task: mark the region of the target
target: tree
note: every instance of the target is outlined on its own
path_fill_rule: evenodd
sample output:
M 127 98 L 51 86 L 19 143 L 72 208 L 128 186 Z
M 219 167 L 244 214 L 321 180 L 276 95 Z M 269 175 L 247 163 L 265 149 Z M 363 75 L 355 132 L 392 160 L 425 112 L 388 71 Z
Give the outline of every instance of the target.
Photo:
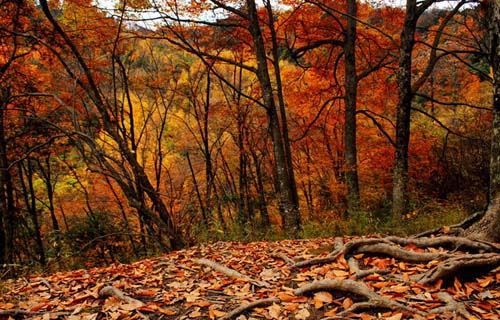
M 485 1 L 487 19 L 489 20 L 490 52 L 490 62 L 493 75 L 493 102 L 492 109 L 493 115 L 492 126 L 490 160 L 489 204 L 484 215 L 480 220 L 464 231 L 464 235 L 472 238 L 496 242 L 500 242 L 500 1 Z
M 346 169 L 345 170 L 347 190 L 347 209 L 349 213 L 358 209 L 360 200 L 358 176 L 357 163 L 356 123 L 357 102 L 357 92 L 358 82 L 356 70 L 356 27 L 357 23 L 356 19 L 357 11 L 357 7 L 356 0 L 347 0 L 347 22 L 344 45 L 345 65 L 345 130 L 344 137 Z
M 396 126 L 395 155 L 393 174 L 393 193 L 392 197 L 393 201 L 392 206 L 393 219 L 398 222 L 403 215 L 408 211 L 408 149 L 410 138 L 410 125 L 411 107 L 413 98 L 412 83 L 412 54 L 415 42 L 415 34 L 417 25 L 417 21 L 424 12 L 435 0 L 427 0 L 420 4 L 415 0 L 406 0 L 406 11 L 404 23 L 401 35 L 400 46 L 399 67 L 397 75 L 398 83 L 398 100 Z
M 399 55 L 399 66 L 397 74 L 398 88 L 398 100 L 396 120 L 396 129 L 395 150 L 393 174 L 392 214 L 395 222 L 399 221 L 403 215 L 407 213 L 409 208 L 409 196 L 408 189 L 409 179 L 408 170 L 409 166 L 408 161 L 408 154 L 410 139 L 411 116 L 413 100 L 418 91 L 426 82 L 429 78 L 439 60 L 454 52 L 446 50 L 441 51 L 439 47 L 445 28 L 450 21 L 468 1 L 464 0 L 458 1 L 453 9 L 449 11 L 439 25 L 432 43 L 428 45 L 430 47 L 429 56 L 427 63 L 419 75 L 416 75 L 412 64 L 416 40 L 417 22 L 424 13 L 436 0 L 427 0 L 420 2 L 413 0 L 406 1 L 406 9 L 403 27 L 400 38 Z
M 290 237 L 297 237 L 301 224 L 298 198 L 293 168 L 287 128 L 287 117 L 284 107 L 279 69 L 277 41 L 272 40 L 274 32 L 274 14 L 270 1 L 265 1 L 265 10 L 259 10 L 254 0 L 247 0 L 242 7 L 215 0 L 198 3 L 204 8 L 183 8 L 187 12 L 195 11 L 198 16 L 205 10 L 222 11 L 229 17 L 215 22 L 185 18 L 179 11 L 171 16 L 169 12 L 160 12 L 165 22 L 163 28 L 165 40 L 199 57 L 207 66 L 211 66 L 213 61 L 218 61 L 241 67 L 255 74 L 259 82 L 261 97 L 255 98 L 244 94 L 245 98 L 250 99 L 257 105 L 263 107 L 267 115 L 267 124 L 269 135 L 272 140 L 277 196 L 284 229 Z M 241 64 L 238 59 L 230 59 L 220 54 L 226 47 L 235 48 L 240 48 L 246 59 L 256 63 L 256 67 L 250 64 Z M 231 83 L 213 69 L 213 76 L 221 79 L 227 84 Z M 208 39 L 200 36 L 202 32 L 207 32 Z M 180 9 L 180 5 L 175 3 L 171 6 Z M 206 25 L 214 27 L 211 31 Z
M 162 234 L 166 233 L 166 245 L 172 249 L 183 247 L 182 235 L 164 201 L 153 185 L 143 166 L 138 160 L 136 147 L 133 133 L 134 129 L 128 125 L 126 117 L 133 115 L 130 113 L 126 114 L 122 108 L 117 108 L 123 104 L 117 99 L 118 95 L 117 87 L 121 84 L 121 93 L 126 97 L 129 93 L 128 80 L 123 73 L 123 68 L 120 63 L 118 47 L 123 19 L 117 26 L 112 24 L 112 19 L 98 19 L 101 23 L 101 28 L 106 26 L 105 22 L 110 23 L 109 29 L 101 31 L 106 32 L 112 32 L 117 28 L 118 30 L 114 40 L 107 49 L 107 53 L 111 55 L 110 60 L 112 64 L 112 77 L 110 86 L 113 90 L 109 97 L 104 95 L 106 86 L 100 83 L 102 75 L 90 67 L 83 54 L 86 51 L 79 47 L 83 47 L 85 43 L 79 43 L 68 34 L 54 16 L 46 0 L 41 0 L 40 5 L 45 16 L 61 39 L 59 44 L 60 48 L 53 48 L 53 52 L 65 70 L 67 75 L 76 82 L 79 87 L 85 93 L 87 99 L 84 103 L 86 114 L 91 117 L 85 120 L 98 122 L 99 126 L 117 147 L 119 154 L 123 161 L 119 161 L 111 154 L 106 152 L 99 146 L 94 137 L 80 133 L 79 135 L 90 151 L 91 156 L 102 166 L 101 173 L 106 174 L 116 181 L 128 199 L 131 206 L 137 209 L 141 216 L 150 224 L 157 224 L 160 230 L 158 234 L 160 238 Z M 153 210 L 146 206 L 144 199 L 145 194 L 149 199 Z M 130 108 L 133 108 L 129 99 L 124 99 Z M 61 49 L 69 54 L 65 56 L 56 49 Z M 74 61 L 74 65 L 67 62 L 68 58 Z M 104 16 L 103 12 L 96 14 Z M 121 83 L 116 80 L 122 79 Z

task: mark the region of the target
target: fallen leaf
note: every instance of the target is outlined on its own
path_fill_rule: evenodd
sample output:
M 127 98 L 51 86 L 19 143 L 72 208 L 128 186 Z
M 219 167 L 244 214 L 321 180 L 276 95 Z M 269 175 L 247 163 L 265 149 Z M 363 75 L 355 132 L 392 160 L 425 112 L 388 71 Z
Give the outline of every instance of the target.
M 329 292 L 323 291 L 321 292 L 319 292 L 315 293 L 313 298 L 315 309 L 320 309 L 323 305 L 325 303 L 330 303 L 333 301 L 333 297 Z
M 214 319 L 225 316 L 228 313 L 218 310 L 214 309 L 210 309 L 209 311 L 209 315 L 210 319 Z
M 296 297 L 296 296 L 286 292 L 282 292 L 278 293 L 278 295 L 279 299 L 283 302 L 289 302 L 293 301 Z
M 295 319 L 300 320 L 304 320 L 309 318 L 310 316 L 310 312 L 306 309 L 305 308 L 300 310 L 295 314 Z
M 343 302 L 342 305 L 344 309 L 349 309 L 353 304 L 353 300 L 351 298 L 347 297 Z
M 165 315 L 169 315 L 172 316 L 177 314 L 177 312 L 173 310 L 166 308 L 158 308 L 158 311 L 163 314 Z
M 403 314 L 404 313 L 399 313 L 397 314 L 396 314 L 392 316 L 385 318 L 385 320 L 400 320 L 402 318 Z
M 283 306 L 283 309 L 289 311 L 293 311 L 297 310 L 300 305 L 297 303 L 291 303 L 293 304 L 288 304 Z
M 276 304 L 273 304 L 267 308 L 271 317 L 275 319 L 278 319 L 280 315 L 281 311 L 281 309 L 280 305 Z
M 493 277 L 492 276 L 488 276 L 486 277 L 478 278 L 477 280 L 480 286 L 484 288 L 490 285 L 493 281 Z
M 336 316 L 337 314 L 338 307 L 336 307 L 324 313 L 324 316 Z
M 203 315 L 202 314 L 199 309 L 200 308 L 196 308 L 195 310 L 190 313 L 189 312 L 189 317 L 192 318 L 199 318 Z
M 0 309 L 8 310 L 11 309 L 15 308 L 15 305 L 12 303 L 1 303 L 0 301 Z

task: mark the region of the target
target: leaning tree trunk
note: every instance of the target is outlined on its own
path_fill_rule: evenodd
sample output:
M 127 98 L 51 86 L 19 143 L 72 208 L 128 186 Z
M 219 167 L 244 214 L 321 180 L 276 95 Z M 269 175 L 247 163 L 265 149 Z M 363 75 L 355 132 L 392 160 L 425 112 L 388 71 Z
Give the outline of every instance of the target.
M 490 176 L 489 195 L 490 201 L 486 212 L 482 219 L 464 231 L 464 235 L 472 238 L 496 242 L 500 242 L 500 2 L 497 0 L 489 2 L 488 12 L 490 25 L 490 36 L 491 42 L 490 46 L 491 58 L 491 65 L 493 73 L 493 117 L 490 162 Z

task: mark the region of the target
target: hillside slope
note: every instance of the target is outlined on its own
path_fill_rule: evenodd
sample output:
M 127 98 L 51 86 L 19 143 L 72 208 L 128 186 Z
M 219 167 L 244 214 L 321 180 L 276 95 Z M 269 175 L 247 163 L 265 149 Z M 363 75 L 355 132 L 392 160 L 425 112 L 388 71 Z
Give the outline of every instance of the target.
M 119 265 L 30 277 L 7 282 L 0 291 L 0 319 L 253 319 L 460 319 L 500 319 L 500 270 L 496 269 L 500 262 L 497 245 L 444 236 L 445 237 L 410 239 L 392 237 L 352 238 L 332 238 L 270 242 L 239 243 L 223 242 L 197 246 L 128 265 Z

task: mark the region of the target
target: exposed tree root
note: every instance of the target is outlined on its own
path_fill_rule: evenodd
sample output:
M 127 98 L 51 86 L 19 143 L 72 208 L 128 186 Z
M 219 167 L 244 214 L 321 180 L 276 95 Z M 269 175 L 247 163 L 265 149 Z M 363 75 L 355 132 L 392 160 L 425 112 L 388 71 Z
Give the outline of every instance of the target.
M 235 270 L 222 265 L 216 262 L 206 259 L 197 259 L 196 262 L 198 264 L 207 266 L 226 275 L 230 277 L 247 280 L 248 281 L 253 284 L 260 287 L 268 287 L 269 285 L 268 283 L 261 281 L 256 280 Z
M 267 299 L 263 299 L 257 300 L 241 306 L 233 310 L 229 313 L 220 319 L 232 319 L 238 316 L 243 313 L 248 311 L 254 308 L 261 307 L 265 307 L 280 302 L 280 298 L 265 298 Z
M 291 266 L 295 265 L 296 262 L 292 259 L 287 256 L 283 253 L 279 252 L 274 252 L 270 253 L 270 256 L 274 258 L 277 258 L 282 260 L 286 263 Z
M 427 238 L 429 237 L 412 238 L 390 237 L 385 238 L 394 243 L 396 243 L 402 246 L 413 245 L 419 248 L 439 247 L 448 248 L 452 250 L 461 250 L 479 252 L 495 252 L 500 251 L 500 247 L 496 244 L 487 242 L 474 240 L 467 238 L 463 237 L 451 236 L 438 236 L 440 237 Z
M 451 312 L 455 317 L 455 319 L 473 319 L 472 315 L 466 310 L 465 305 L 454 300 L 450 294 L 446 292 L 438 292 L 437 295 L 439 299 L 440 299 L 447 304 L 442 307 L 435 308 L 429 311 L 430 313 L 437 314 L 442 314 L 447 312 Z
M 356 251 L 358 253 L 363 253 L 380 254 L 392 257 L 401 260 L 409 262 L 419 263 L 428 262 L 434 260 L 441 260 L 450 256 L 449 254 L 443 253 L 419 252 L 404 249 L 397 246 L 393 244 L 381 243 L 376 244 L 372 244 L 359 247 Z
M 352 257 L 348 259 L 348 265 L 350 269 L 354 272 L 351 276 L 351 279 L 360 279 L 372 274 L 385 274 L 389 272 L 390 271 L 374 267 L 369 269 L 365 269 L 363 270 L 359 267 L 359 263 L 358 260 L 353 257 Z
M 477 268 L 481 268 L 485 271 L 489 271 L 499 266 L 500 264 L 500 254 L 492 253 L 485 254 L 469 254 L 451 258 L 441 263 L 419 277 L 418 282 L 424 284 L 431 284 L 436 282 L 441 279 L 445 280 L 456 276 L 462 271 L 466 269 Z
M 99 296 L 102 297 L 108 297 L 112 296 L 122 301 L 124 301 L 128 303 L 134 304 L 138 306 L 143 306 L 144 304 L 142 301 L 132 298 L 126 295 L 120 290 L 112 286 L 104 286 L 99 292 Z
M 360 296 L 368 300 L 369 301 L 356 303 L 349 308 L 339 313 L 340 316 L 344 316 L 362 309 L 374 309 L 381 308 L 405 312 L 411 314 L 425 315 L 426 313 L 411 307 L 406 306 L 390 299 L 382 296 L 378 294 L 369 288 L 362 282 L 345 279 L 337 279 L 331 280 L 320 280 L 305 285 L 299 288 L 295 289 L 294 294 L 299 296 L 320 291 L 339 291 Z

